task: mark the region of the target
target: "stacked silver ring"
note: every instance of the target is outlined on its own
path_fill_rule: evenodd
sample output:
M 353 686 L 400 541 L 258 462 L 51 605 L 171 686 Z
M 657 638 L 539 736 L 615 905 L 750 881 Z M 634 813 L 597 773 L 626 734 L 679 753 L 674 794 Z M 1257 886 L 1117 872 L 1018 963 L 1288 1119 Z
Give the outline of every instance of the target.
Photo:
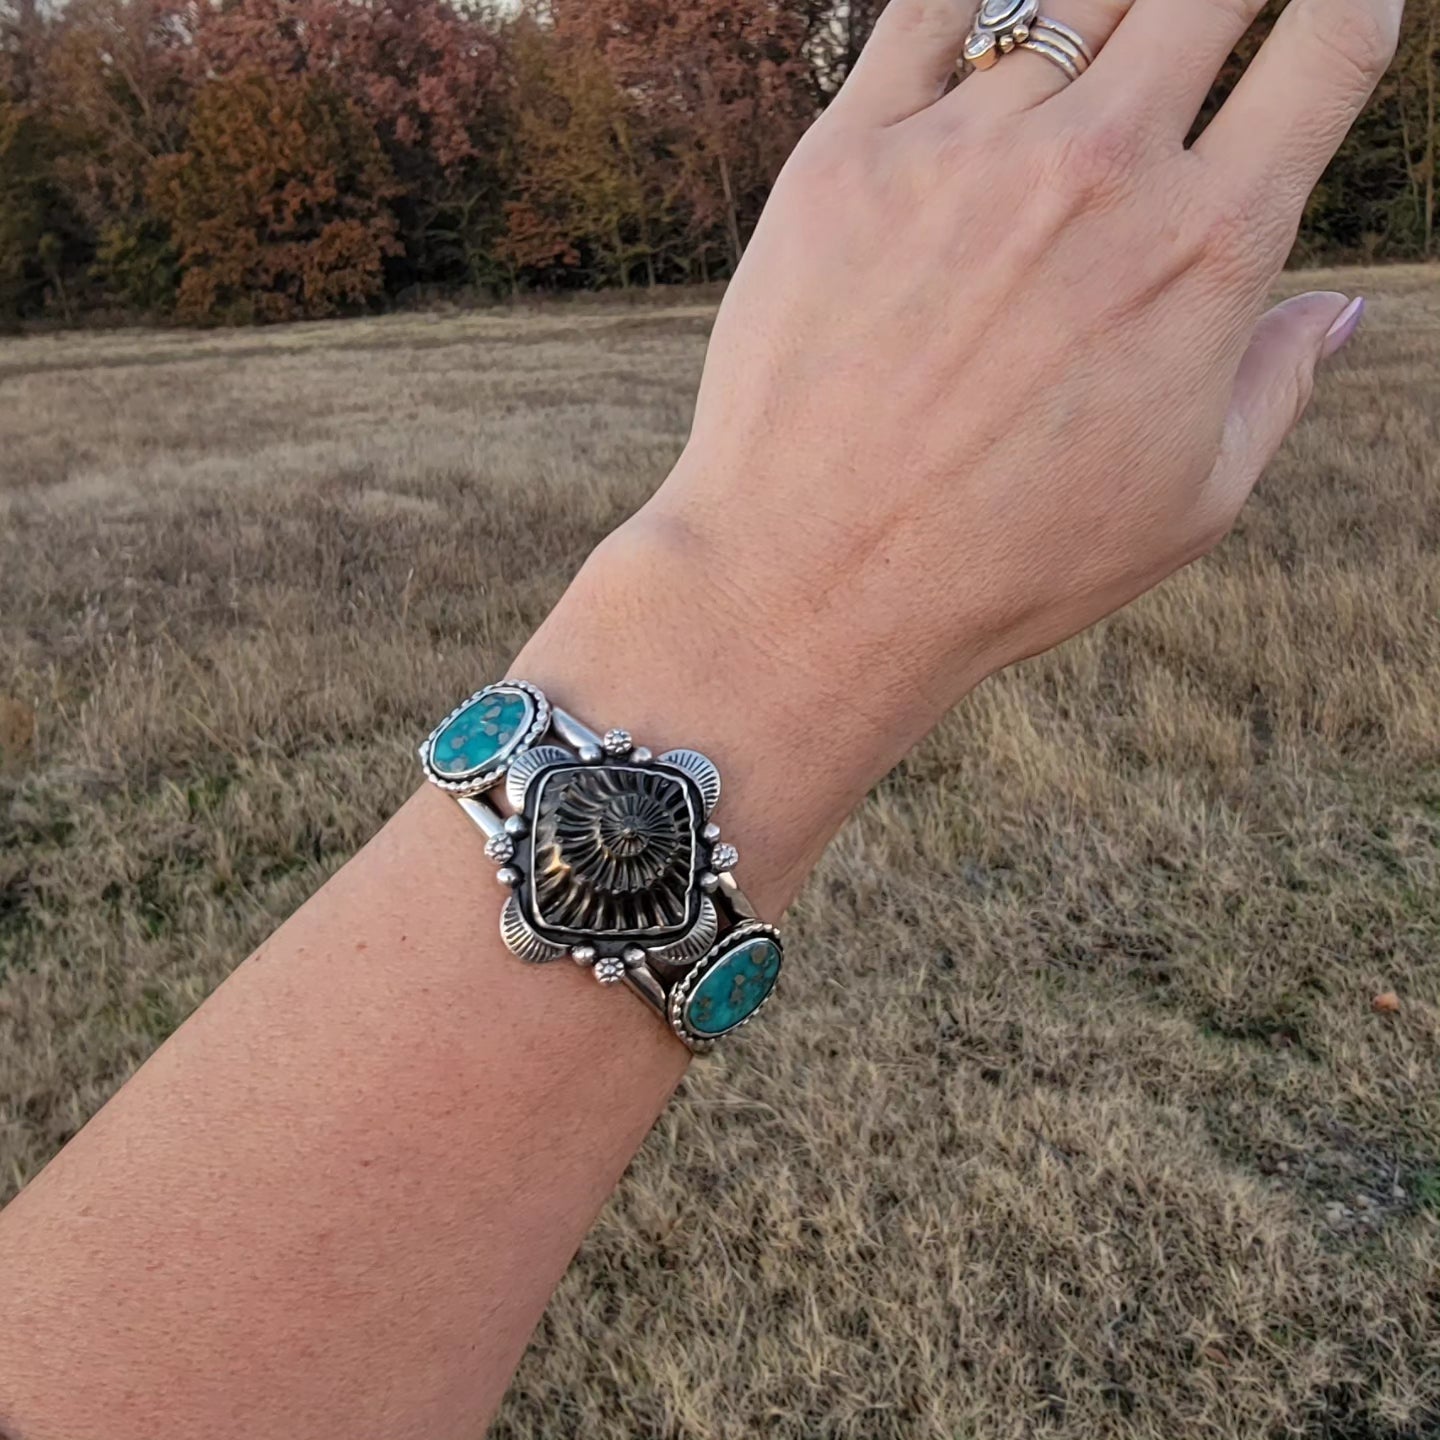
M 983 0 L 963 52 L 963 60 L 977 70 L 992 68 L 1002 56 L 1020 48 L 1041 55 L 1055 65 L 1072 81 L 1079 78 L 1094 58 L 1086 41 L 1072 27 L 1038 13 L 1040 0 Z

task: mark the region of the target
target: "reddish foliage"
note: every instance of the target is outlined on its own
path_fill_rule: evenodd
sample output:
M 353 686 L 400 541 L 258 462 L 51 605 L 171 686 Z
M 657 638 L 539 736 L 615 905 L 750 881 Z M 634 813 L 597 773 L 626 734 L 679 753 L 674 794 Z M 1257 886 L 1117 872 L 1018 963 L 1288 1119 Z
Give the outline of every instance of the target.
M 513 271 L 544 271 L 554 266 L 571 267 L 579 263 L 579 254 L 572 240 L 563 230 L 559 221 L 544 214 L 529 200 L 508 201 L 505 208 L 505 229 L 497 245 L 497 251 L 505 265 Z
M 698 233 L 723 225 L 732 263 L 738 259 L 747 222 L 753 223 L 771 181 L 814 111 L 812 75 L 803 50 L 811 22 L 803 7 L 774 4 L 772 0 L 688 0 L 683 6 L 647 0 L 554 0 L 556 34 L 592 46 L 602 55 L 620 89 L 633 97 L 649 143 L 669 160 L 671 187 Z
M 182 144 L 191 95 L 187 75 L 194 15 L 184 0 L 75 0 L 48 48 L 43 73 L 48 112 L 68 147 L 63 176 L 82 208 L 100 224 L 103 217 L 126 213 L 142 202 L 151 163 Z
M 494 35 L 481 17 L 440 0 L 386 0 L 373 4 L 349 3 L 345 0 L 243 0 L 208 17 L 197 30 L 194 63 L 203 75 L 259 68 L 271 74 L 324 76 L 360 106 L 389 148 L 424 151 L 445 171 L 477 157 L 476 120 L 487 111 L 497 74 L 498 51 Z
M 322 78 L 349 97 L 373 124 L 401 189 L 393 207 L 407 258 L 391 277 L 401 285 L 417 278 L 473 280 L 499 222 L 504 187 L 496 164 L 502 145 L 503 77 L 497 26 L 480 7 L 455 5 L 446 0 L 239 0 L 223 9 L 209 12 L 196 33 L 194 67 L 197 78 L 249 69 Z
M 592 286 L 709 278 L 732 272 L 785 155 L 849 71 L 883 0 L 344 0 L 0 0 L 0 320 L 54 309 L 65 315 L 103 306 L 161 314 L 181 295 L 187 313 L 312 313 L 383 289 L 400 296 L 452 287 Z M 1398 61 L 1309 204 L 1299 253 L 1409 257 L 1440 251 L 1440 69 L 1440 0 L 1411 0 Z M 251 174 L 224 148 L 212 117 L 232 110 L 247 146 L 269 122 L 251 115 L 255 75 L 275 83 L 280 109 L 321 127 L 308 143 L 272 137 Z M 1266 0 L 1260 26 L 1241 43 L 1202 119 L 1210 117 L 1284 3 Z M 275 232 L 268 212 L 292 184 L 311 198 Z M 286 276 L 276 300 L 257 298 L 270 266 Z M 333 168 L 345 177 L 328 200 L 323 177 Z M 218 250 L 222 231 L 241 247 L 228 258 Z M 204 197 L 193 174 L 222 189 Z
M 521 273 L 542 281 L 557 271 L 586 265 L 591 278 L 627 285 L 633 264 L 645 265 L 652 279 L 658 234 L 667 211 L 668 198 L 658 184 L 660 172 L 648 170 L 633 133 L 633 101 L 621 91 L 603 58 L 592 48 L 521 21 L 510 38 L 512 129 L 516 143 L 511 202 L 506 206 L 506 227 L 495 249 L 515 283 Z
M 396 251 L 395 222 L 385 205 L 394 192 L 393 177 L 372 129 L 353 104 L 322 79 L 248 72 L 215 81 L 203 88 L 196 101 L 186 150 L 157 164 L 150 185 L 151 204 L 169 222 L 181 252 L 180 314 L 193 318 L 214 316 L 268 320 L 324 316 L 371 299 L 382 290 L 384 257 Z

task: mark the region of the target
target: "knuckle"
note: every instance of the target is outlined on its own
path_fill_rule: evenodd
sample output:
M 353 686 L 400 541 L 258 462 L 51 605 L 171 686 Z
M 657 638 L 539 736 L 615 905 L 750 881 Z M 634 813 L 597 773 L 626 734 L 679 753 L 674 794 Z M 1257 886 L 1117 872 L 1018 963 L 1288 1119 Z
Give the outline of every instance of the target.
M 1260 404 L 1236 444 L 1232 464 L 1244 472 L 1246 481 L 1255 479 L 1269 462 L 1274 452 L 1304 416 L 1314 393 L 1315 381 L 1314 366 L 1302 357 L 1296 356 L 1292 362 L 1275 366 L 1264 382 Z
M 1259 261 L 1261 247 L 1253 211 L 1250 205 L 1236 198 L 1215 200 L 1209 207 L 1200 226 L 1200 248 L 1204 257 L 1214 265 L 1225 270 L 1245 270 L 1251 263 Z
M 1196 185 L 1189 197 L 1176 197 L 1174 212 L 1184 216 L 1175 234 L 1189 266 L 1218 274 L 1225 283 L 1268 280 L 1281 268 L 1292 251 L 1300 220 L 1303 198 L 1290 196 L 1289 191 L 1267 181 L 1264 185 L 1221 183 Z
M 1398 8 L 1386 0 L 1329 0 L 1324 17 L 1319 26 L 1319 41 L 1335 56 L 1338 63 L 1351 73 L 1357 86 L 1367 92 L 1388 69 L 1396 54 L 1399 36 Z
M 1133 183 L 1141 152 L 1141 142 L 1136 125 L 1129 116 L 1102 115 L 1089 126 L 1079 129 L 1043 150 L 1042 179 L 1047 185 L 1086 204 L 1101 205 L 1128 191 Z

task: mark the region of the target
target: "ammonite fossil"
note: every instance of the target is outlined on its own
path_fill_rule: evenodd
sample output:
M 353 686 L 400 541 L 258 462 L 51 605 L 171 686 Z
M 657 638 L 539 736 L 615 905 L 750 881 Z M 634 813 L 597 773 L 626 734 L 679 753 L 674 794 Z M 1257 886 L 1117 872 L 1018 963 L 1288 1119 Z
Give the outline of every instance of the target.
M 697 796 L 685 776 L 653 768 L 619 765 L 558 767 L 541 776 L 533 810 L 533 861 L 528 898 L 532 923 L 544 935 L 584 931 L 652 940 L 680 933 L 694 923 L 697 903 Z

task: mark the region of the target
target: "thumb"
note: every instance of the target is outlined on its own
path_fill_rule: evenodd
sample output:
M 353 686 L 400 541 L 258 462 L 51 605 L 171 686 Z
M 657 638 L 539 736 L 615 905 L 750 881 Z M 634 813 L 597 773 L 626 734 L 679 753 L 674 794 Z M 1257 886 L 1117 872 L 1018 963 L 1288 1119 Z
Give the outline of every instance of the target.
M 1238 512 L 1263 472 L 1303 414 L 1313 393 L 1315 374 L 1321 362 L 1336 353 L 1352 338 L 1363 316 L 1366 302 L 1333 292 L 1314 292 L 1297 296 L 1269 310 L 1258 323 L 1237 374 L 1213 482 L 1217 502 L 1232 515 Z

